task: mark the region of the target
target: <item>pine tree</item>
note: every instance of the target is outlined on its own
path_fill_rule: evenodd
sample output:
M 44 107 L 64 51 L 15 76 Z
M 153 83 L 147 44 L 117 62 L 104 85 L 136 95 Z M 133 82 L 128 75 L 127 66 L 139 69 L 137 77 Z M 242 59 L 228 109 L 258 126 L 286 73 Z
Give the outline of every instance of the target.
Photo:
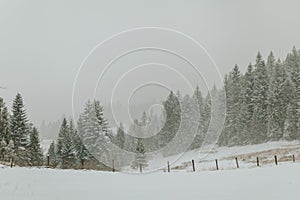
M 9 114 L 6 106 L 4 101 L 0 96 L 0 160 L 4 160 L 4 157 L 7 152 L 6 151 L 7 146 L 11 138 L 10 126 L 9 121 Z
M 5 140 L 3 139 L 1 139 L 0 142 L 0 160 L 4 161 L 4 157 L 6 153 L 7 144 Z
M 289 94 L 286 93 L 286 86 L 287 76 L 285 70 L 279 60 L 276 64 L 274 71 L 270 86 L 269 98 L 268 113 L 269 132 L 272 140 L 279 140 L 283 138 L 284 132 L 284 126 L 286 115 L 287 103 L 286 98 L 287 100 Z
M 49 156 L 49 164 L 52 166 L 56 166 L 57 164 L 57 159 L 55 145 L 54 140 L 50 145 L 50 146 L 48 150 L 47 156 Z
M 141 137 L 148 137 L 149 131 L 148 133 L 148 129 L 149 121 L 150 121 L 148 116 L 145 111 L 142 114 L 141 118 L 138 124 L 138 125 L 141 130 L 140 135 L 141 133 Z
M 125 135 L 124 128 L 122 123 L 121 122 L 119 128 L 118 126 L 117 134 L 115 138 L 115 142 L 118 147 L 122 149 L 124 149 L 125 145 Z
M 131 165 L 132 168 L 135 169 L 139 168 L 141 166 L 143 168 L 147 167 L 148 166 L 146 157 L 145 153 L 146 153 L 144 146 L 141 139 L 138 139 L 136 148 L 135 153 L 135 157 Z
M 290 92 L 292 92 L 293 93 L 289 93 L 290 97 L 288 105 L 287 118 L 285 124 L 285 132 L 286 138 L 291 140 L 300 138 L 300 103 L 299 105 L 300 99 L 300 55 L 296 48 L 294 47 L 293 46 L 292 52 L 288 54 L 284 63 L 285 66 L 289 76 L 291 85 L 290 86 Z
M 291 140 L 295 140 L 300 138 L 298 126 L 297 107 L 298 105 L 296 99 L 296 90 L 294 85 L 288 81 L 287 80 L 286 86 L 287 90 L 287 94 L 289 94 L 289 99 L 285 102 L 289 102 L 287 104 L 287 112 L 286 110 L 287 116 L 285 121 L 284 130 L 284 134 L 286 139 Z
M 74 149 L 77 161 L 77 162 L 80 161 L 78 162 L 93 160 L 94 158 L 86 148 L 82 142 L 81 139 L 77 133 L 74 139 Z
M 111 142 L 111 136 L 109 133 L 106 120 L 104 117 L 102 106 L 101 107 L 100 102 L 95 100 L 93 103 L 89 101 L 85 104 L 84 112 L 80 115 L 78 125 L 78 133 L 85 147 L 90 153 L 90 155 L 94 155 L 89 159 L 96 161 L 95 159 L 110 163 L 108 144 Z M 103 165 L 103 169 L 105 168 Z
M 163 104 L 166 114 L 166 120 L 163 128 L 160 135 L 160 142 L 159 146 L 162 147 L 169 143 L 174 137 L 177 132 L 179 128 L 181 119 L 180 118 L 180 112 L 181 114 L 180 107 L 180 102 L 179 104 L 180 98 L 180 94 L 177 93 L 177 96 L 171 91 L 165 102 Z
M 29 148 L 30 126 L 29 121 L 25 110 L 22 96 L 18 93 L 15 98 L 13 102 L 12 109 L 12 114 L 10 123 L 11 127 L 11 135 L 14 145 L 13 145 L 15 149 L 14 150 L 16 154 L 16 158 L 15 160 L 17 164 L 22 165 L 28 165 L 30 161 L 29 157 L 29 153 L 28 146 Z
M 223 142 L 220 144 L 227 145 L 232 145 L 241 143 L 239 136 L 239 133 L 242 129 L 239 115 L 242 106 L 241 83 L 241 77 L 239 69 L 237 65 L 235 65 L 232 72 L 231 72 L 225 85 L 226 94 L 227 108 L 225 124 L 225 128 L 222 134 L 220 140 Z
M 36 166 L 42 165 L 43 160 L 43 156 L 42 151 L 40 146 L 39 135 L 38 130 L 34 127 L 31 132 L 30 137 L 29 149 L 30 153 L 30 161 L 31 165 Z
M 253 93 L 254 105 L 254 110 L 252 118 L 251 131 L 257 135 L 253 138 L 252 143 L 261 143 L 266 141 L 267 139 L 267 133 L 268 129 L 267 127 L 268 121 L 268 117 L 267 113 L 268 109 L 268 100 L 269 82 L 269 78 L 268 76 L 266 67 L 264 62 L 260 53 L 258 53 L 256 60 L 256 68 L 254 74 L 254 89 Z
M 273 52 L 271 51 L 268 57 L 267 62 L 267 70 L 270 77 L 273 77 L 275 69 L 276 62 Z
M 68 149 L 68 158 L 69 162 L 73 163 L 74 165 L 78 161 L 77 158 L 78 157 L 77 154 L 78 153 L 76 149 L 77 145 L 76 142 L 77 144 L 77 138 L 78 134 L 74 124 L 72 120 L 72 118 L 69 122 L 69 139 L 70 143 L 68 147 L 69 151 Z
M 80 115 L 77 123 L 77 131 L 78 129 L 77 135 L 75 138 L 75 148 L 77 157 L 80 161 L 84 159 L 85 160 L 94 160 L 94 159 L 93 155 L 89 152 L 85 146 L 82 141 L 82 139 L 86 133 L 87 129 L 87 126 L 86 121 L 88 116 L 87 113 L 87 107 L 91 106 L 89 101 L 86 105 L 85 112 L 85 114 L 83 113 Z
M 1 97 L 0 100 L 0 140 L 2 140 L 6 143 L 8 144 L 11 138 L 10 124 L 9 119 L 9 113 L 4 101 Z
M 133 136 L 141 137 L 142 131 L 142 127 L 139 125 L 140 123 L 138 119 L 134 119 L 133 123 L 129 125 L 128 134 L 125 135 L 125 143 L 124 147 L 126 151 L 134 152 L 135 151 L 137 139 Z
M 240 137 L 242 142 L 242 144 L 247 144 L 251 143 L 251 139 L 255 136 L 253 132 L 251 130 L 251 120 L 253 115 L 254 109 L 253 95 L 254 87 L 254 77 L 253 68 L 251 64 L 251 62 L 248 66 L 247 71 L 244 76 L 243 78 L 242 91 L 242 103 L 240 117 L 241 117 L 242 129 L 240 133 Z
M 72 153 L 72 142 L 71 140 L 69 126 L 66 119 L 64 118 L 58 135 L 57 148 L 57 156 L 60 162 L 62 168 L 70 167 L 72 163 L 70 163 L 70 156 Z
M 143 113 L 139 124 L 142 126 L 146 126 L 148 123 L 149 119 L 145 111 Z
M 108 123 L 104 116 L 104 110 L 100 103 L 100 101 L 94 100 L 94 106 L 93 104 L 95 111 L 96 117 L 100 126 L 101 126 L 101 129 L 106 136 L 109 136 L 108 125 Z
M 203 122 L 204 120 L 203 125 L 204 123 L 203 131 L 206 136 L 207 134 L 211 118 L 211 98 L 209 94 L 207 94 L 206 98 L 204 100 L 203 117 Z
M 204 104 L 204 100 L 201 92 L 198 86 L 197 86 L 194 92 L 193 97 L 194 98 L 197 100 L 197 108 L 193 108 L 196 109 L 198 109 L 199 113 L 200 113 L 198 129 L 197 134 L 195 137 L 193 142 L 191 146 L 191 149 L 193 149 L 201 147 L 203 141 L 205 137 L 206 132 L 205 131 L 205 117 Z
M 22 96 L 18 93 L 15 98 L 13 102 L 12 110 L 11 125 L 11 130 L 12 138 L 16 151 L 20 147 L 26 148 L 28 144 L 29 135 L 28 124 L 28 120 L 24 106 Z
M 198 98 L 195 96 L 190 97 L 189 95 L 185 95 L 182 101 L 181 108 L 181 123 L 178 136 L 176 140 L 173 142 L 179 142 L 179 143 L 176 147 L 176 151 L 180 153 L 181 152 L 185 152 L 187 147 L 193 148 L 192 147 L 193 143 L 197 137 L 199 128 L 199 122 L 201 119 L 201 115 L 200 115 L 198 104 L 199 106 Z M 204 134 L 202 134 L 203 136 L 203 140 L 199 142 L 199 147 L 201 146 L 204 139 Z
M 16 157 L 15 147 L 14 144 L 13 140 L 10 140 L 7 146 L 6 145 L 4 160 L 8 162 L 12 159 L 15 159 Z

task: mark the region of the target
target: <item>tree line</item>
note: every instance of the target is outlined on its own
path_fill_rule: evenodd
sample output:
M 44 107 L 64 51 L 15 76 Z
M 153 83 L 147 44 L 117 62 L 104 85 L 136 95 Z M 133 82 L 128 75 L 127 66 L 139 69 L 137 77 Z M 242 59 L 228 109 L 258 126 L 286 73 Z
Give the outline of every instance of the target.
M 0 97 L 0 161 L 9 162 L 13 162 L 18 165 L 23 166 L 38 166 L 43 164 L 43 156 L 42 151 L 40 146 L 39 135 L 37 128 L 33 126 L 30 122 L 27 116 L 22 96 L 18 93 L 13 101 L 12 107 L 12 111 L 10 113 L 3 99 Z
M 130 166 L 135 169 L 141 165 L 147 167 L 147 153 L 161 149 L 164 156 L 184 152 L 181 148 L 189 144 L 189 149 L 195 149 L 201 147 L 210 125 L 212 101 L 212 97 L 222 92 L 226 92 L 226 115 L 224 127 L 218 141 L 219 146 L 226 146 L 256 144 L 271 141 L 300 139 L 300 51 L 294 47 L 284 60 L 276 59 L 271 51 L 266 61 L 262 57 L 260 53 L 257 54 L 255 64 L 249 64 L 245 73 L 242 73 L 236 64 L 231 72 L 224 77 L 224 88 L 218 89 L 214 86 L 209 93 L 204 95 L 197 86 L 192 96 L 182 95 L 179 91 L 175 93 L 171 91 L 163 103 L 164 111 L 160 115 L 144 112 L 140 119 L 136 119 L 126 130 L 121 122 L 115 134 L 105 118 L 103 108 L 98 100 L 89 101 L 85 104 L 84 109 L 77 122 L 63 118 L 58 135 L 58 139 L 50 145 L 48 152 L 51 166 L 63 168 L 80 168 L 84 163 L 85 168 L 90 168 L 110 171 L 110 167 L 98 161 L 99 157 L 107 163 L 113 163 L 120 166 Z M 6 161 L 13 157 L 19 165 L 38 165 L 42 163 L 42 156 L 37 129 L 29 122 L 24 107 L 22 98 L 19 93 L 14 100 L 11 113 L 9 113 L 4 101 L 0 98 L 0 118 L 1 160 Z M 129 158 L 119 153 L 115 153 L 108 147 L 112 144 L 126 151 L 134 153 L 135 156 Z M 169 142 L 174 142 L 175 135 L 181 135 L 186 137 L 179 137 L 173 147 L 168 147 Z M 199 111 L 200 116 L 194 117 L 195 111 Z M 196 122 L 197 126 L 195 130 L 191 128 Z M 195 133 L 195 138 L 189 138 Z M 151 134 L 151 137 L 142 137 Z
M 262 143 L 267 141 L 290 140 L 300 139 L 300 51 L 294 47 L 291 53 L 289 53 L 284 61 L 275 58 L 272 51 L 265 62 L 260 53 L 257 54 L 255 65 L 249 64 L 246 72 L 242 75 L 237 64 L 233 69 L 225 78 L 224 82 L 226 94 L 227 108 L 225 127 L 219 140 L 219 145 L 241 145 Z
M 210 96 L 203 98 L 198 86 L 191 98 L 189 95 L 182 96 L 178 91 L 175 95 L 172 91 L 163 103 L 165 112 L 158 116 L 156 114 L 143 112 L 141 119 L 135 119 L 133 123 L 129 126 L 128 130 L 125 130 L 121 122 L 115 134 L 113 133 L 104 116 L 103 108 L 98 100 L 89 101 L 85 104 L 83 112 L 80 114 L 76 126 L 72 120 L 63 119 L 58 135 L 58 139 L 50 145 L 48 152 L 50 163 L 53 166 L 64 168 L 80 168 L 84 161 L 84 167 L 88 168 L 104 170 L 111 170 L 111 166 L 107 166 L 103 163 L 99 162 L 99 158 L 106 163 L 114 163 L 116 167 L 130 166 L 135 169 L 148 167 L 146 153 L 150 153 L 163 148 L 166 148 L 162 153 L 165 155 L 169 155 L 182 152 L 180 146 L 187 143 L 185 135 L 195 133 L 192 131 L 198 131 L 194 141 L 191 137 L 188 145 L 183 145 L 192 148 L 200 147 L 205 136 L 204 132 L 208 129 L 210 110 Z M 202 106 L 197 106 L 202 112 L 203 118 L 195 118 L 199 126 L 194 130 L 190 129 L 191 120 L 185 119 L 182 123 L 182 119 L 190 116 L 197 111 L 195 109 L 195 103 Z M 182 136 L 172 148 L 166 147 L 178 133 Z M 127 151 L 135 154 L 132 157 L 124 155 L 121 151 Z M 110 146 L 114 145 L 120 148 L 121 152 Z M 149 134 L 154 135 L 149 137 L 143 137 Z M 183 128 L 179 129 L 180 124 Z

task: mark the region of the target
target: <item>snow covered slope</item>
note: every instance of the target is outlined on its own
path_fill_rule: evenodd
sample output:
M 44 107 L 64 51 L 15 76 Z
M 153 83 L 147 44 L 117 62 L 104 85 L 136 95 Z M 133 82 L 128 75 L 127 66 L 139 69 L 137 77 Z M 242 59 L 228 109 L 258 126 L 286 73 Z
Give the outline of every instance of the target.
M 159 169 L 163 165 L 166 170 L 167 161 L 170 161 L 172 170 L 181 171 L 192 171 L 191 160 L 195 160 L 196 170 L 199 171 L 215 170 L 215 159 L 218 159 L 219 169 L 236 169 L 235 157 L 237 156 L 240 168 L 251 168 L 256 167 L 256 157 L 259 157 L 260 164 L 264 166 L 270 166 L 274 165 L 274 156 L 277 155 L 279 163 L 284 162 L 291 163 L 293 160 L 292 155 L 294 155 L 296 160 L 300 161 L 300 142 L 298 141 L 286 142 L 288 141 L 283 141 L 279 142 L 270 142 L 262 144 L 254 145 L 241 146 L 229 147 L 217 147 L 213 148 L 211 152 L 200 153 L 200 150 L 195 150 L 186 152 L 180 157 L 177 155 L 168 157 L 158 156 L 151 159 L 148 166 L 154 169 Z
M 293 163 L 289 164 L 281 164 L 278 166 L 249 169 L 230 170 L 197 172 L 195 173 L 180 172 L 166 173 L 160 172 L 144 175 L 132 175 L 119 173 L 92 171 L 59 170 L 30 168 L 17 168 L 0 167 L 0 199 L 11 200 L 83 200 L 103 199 L 118 200 L 122 199 L 139 200 L 152 200 L 156 199 L 169 200 L 167 199 L 178 200 L 186 199 L 195 200 L 201 199 L 210 200 L 233 200 L 237 199 L 250 200 L 256 199 L 267 200 L 265 199 L 280 200 L 284 199 L 293 200 L 300 200 L 300 194 L 299 190 L 300 180 L 300 163 Z

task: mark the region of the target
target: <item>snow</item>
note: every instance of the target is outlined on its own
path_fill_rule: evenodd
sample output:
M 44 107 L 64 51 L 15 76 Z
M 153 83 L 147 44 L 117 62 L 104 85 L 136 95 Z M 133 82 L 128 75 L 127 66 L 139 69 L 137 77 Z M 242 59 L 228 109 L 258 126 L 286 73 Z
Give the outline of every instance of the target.
M 300 194 L 298 188 L 300 184 L 300 163 L 298 163 L 300 151 L 300 141 L 291 142 L 281 141 L 249 146 L 233 147 L 216 147 L 206 155 L 199 154 L 199 150 L 190 151 L 185 153 L 177 160 L 178 156 L 163 157 L 159 156 L 149 161 L 149 165 L 153 168 L 158 167 L 163 163 L 171 160 L 171 173 L 167 173 L 160 170 L 153 173 L 139 174 L 118 173 L 83 170 L 67 170 L 40 168 L 28 168 L 0 166 L 0 199 L 11 200 L 57 200 L 106 199 L 117 200 L 124 199 L 137 200 L 170 199 L 175 200 L 180 199 L 198 199 L 213 200 L 218 199 L 227 200 L 244 199 L 242 200 L 265 199 L 280 200 L 285 198 L 291 200 L 295 199 L 300 199 Z M 276 167 L 273 160 L 274 152 L 279 157 L 288 154 L 296 154 L 296 164 L 289 160 L 280 163 Z M 262 163 L 261 167 L 256 167 L 255 159 L 257 155 L 262 158 Z M 196 168 L 196 172 L 191 172 L 191 159 L 195 160 Z M 240 169 L 236 169 L 235 160 L 232 158 L 239 156 Z M 215 159 L 218 158 L 220 171 L 215 170 Z M 50 143 L 46 141 L 42 143 L 46 146 Z
M 49 169 L 27 168 L 17 168 L 0 167 L 0 199 L 11 200 L 61 200 L 104 199 L 117 200 L 124 199 L 137 200 L 170 199 L 174 200 L 189 199 L 193 200 L 196 199 L 214 200 L 218 199 L 227 200 L 244 199 L 242 200 L 265 199 L 279 200 L 286 199 L 293 200 L 300 199 L 299 187 L 300 183 L 300 163 L 292 163 L 290 164 L 281 164 L 278 166 L 247 169 L 228 170 L 197 172 L 196 173 L 180 172 L 166 173 L 160 172 L 143 175 L 134 175 L 119 173 L 92 171 L 59 170 Z
M 196 169 L 197 171 L 210 170 L 215 170 L 215 159 L 218 159 L 219 167 L 221 169 L 235 169 L 236 167 L 235 157 L 238 157 L 240 168 L 251 168 L 256 166 L 256 157 L 259 157 L 262 165 L 274 165 L 274 155 L 277 155 L 280 163 L 283 157 L 286 156 L 285 162 L 291 162 L 293 153 L 296 157 L 296 159 L 300 159 L 300 141 L 282 141 L 278 142 L 270 142 L 261 144 L 253 145 L 242 146 L 226 147 L 221 147 L 215 146 L 211 151 L 207 152 L 203 151 L 201 154 L 199 149 L 186 152 L 180 156 L 178 155 L 166 157 L 159 155 L 149 161 L 149 166 L 153 169 L 160 169 L 163 165 L 166 170 L 167 161 L 169 161 L 171 165 L 171 168 L 180 168 L 176 170 L 192 171 L 191 160 L 195 160 Z

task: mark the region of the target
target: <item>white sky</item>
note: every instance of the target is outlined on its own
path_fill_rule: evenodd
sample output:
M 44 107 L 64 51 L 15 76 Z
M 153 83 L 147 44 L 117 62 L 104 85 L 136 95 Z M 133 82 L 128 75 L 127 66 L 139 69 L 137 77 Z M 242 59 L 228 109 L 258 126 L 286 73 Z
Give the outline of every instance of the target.
M 265 58 L 271 49 L 275 54 L 283 59 L 292 46 L 300 47 L 300 17 L 299 12 L 300 2 L 296 0 L 275 1 L 269 0 L 251 0 L 246 1 L 232 0 L 219 0 L 163 1 L 159 0 L 145 1 L 141 0 L 129 1 L 94 1 L 54 0 L 50 1 L 30 0 L 0 0 L 0 85 L 7 86 L 8 90 L 0 90 L 0 96 L 4 97 L 10 106 L 12 99 L 18 91 L 23 95 L 28 113 L 33 122 L 38 123 L 43 119 L 48 120 L 55 120 L 64 114 L 71 115 L 71 101 L 72 87 L 75 76 L 81 62 L 93 47 L 111 35 L 127 29 L 146 26 L 153 26 L 166 27 L 178 30 L 191 36 L 204 46 L 216 62 L 223 74 L 228 72 L 231 68 L 236 63 L 244 70 L 248 63 L 254 60 L 257 51 L 261 51 Z

